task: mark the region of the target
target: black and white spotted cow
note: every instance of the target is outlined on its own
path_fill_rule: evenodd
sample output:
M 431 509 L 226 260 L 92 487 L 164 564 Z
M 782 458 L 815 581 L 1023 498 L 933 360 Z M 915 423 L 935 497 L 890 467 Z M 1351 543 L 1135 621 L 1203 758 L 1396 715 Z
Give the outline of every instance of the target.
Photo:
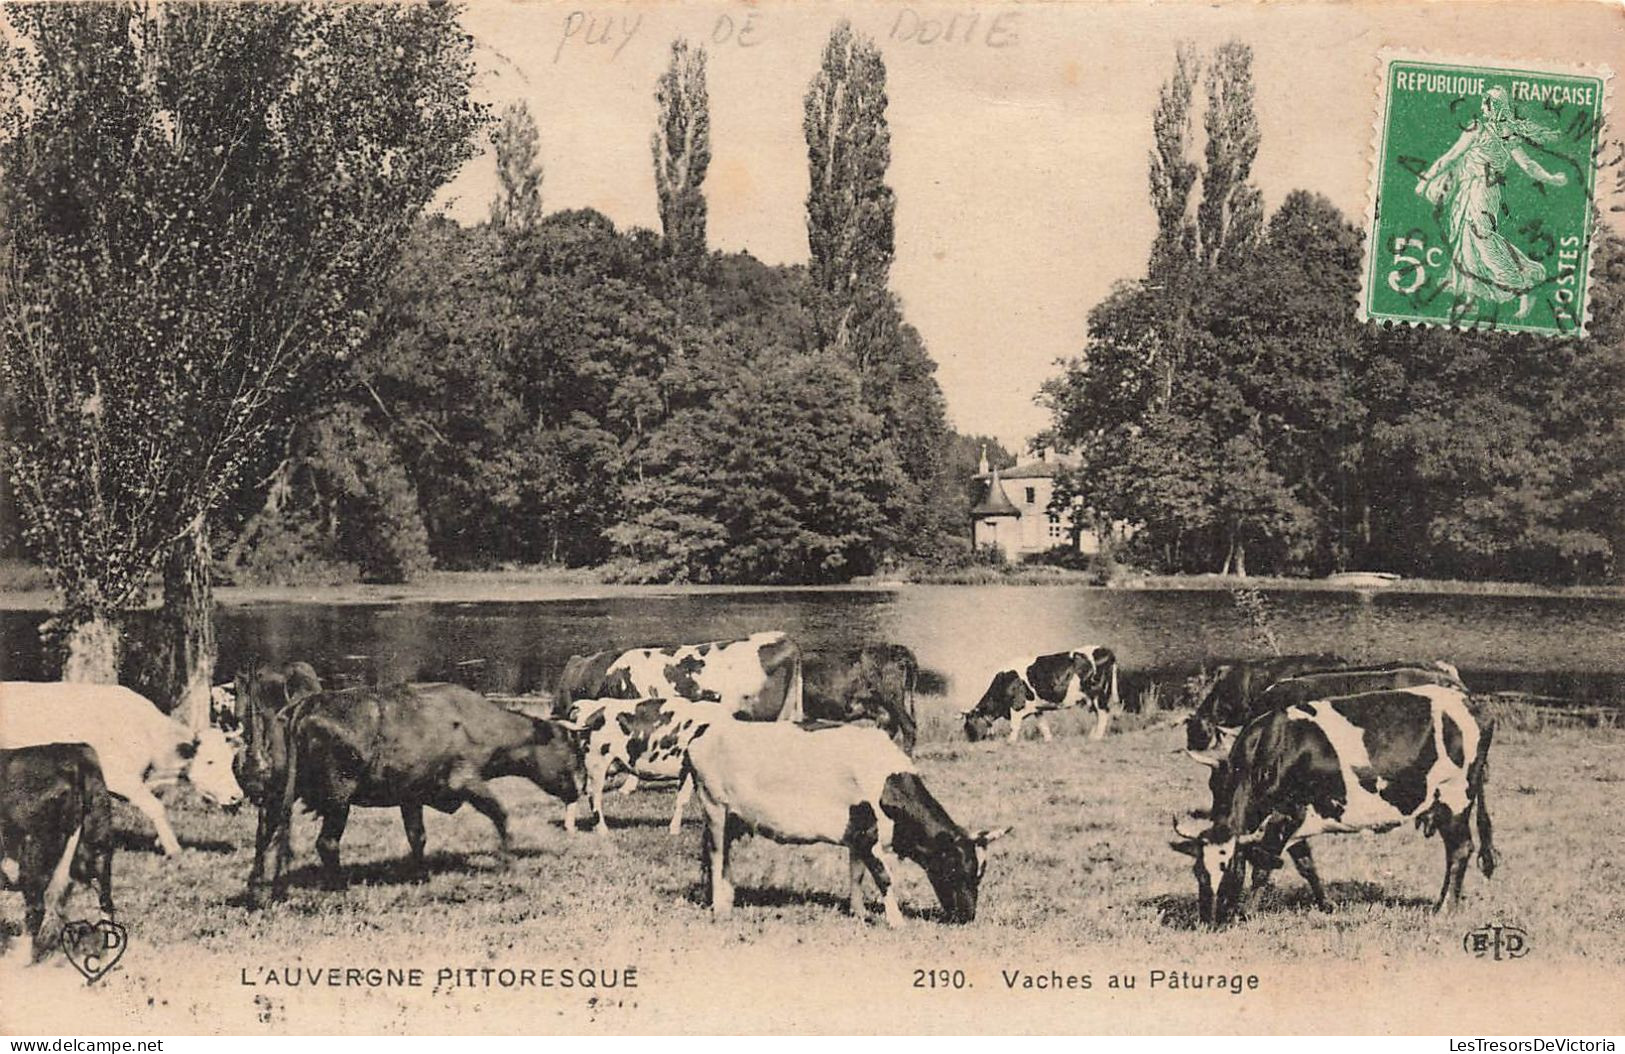
M 606 780 L 616 773 L 628 773 L 627 791 L 639 780 L 680 780 L 670 828 L 672 834 L 680 833 L 683 812 L 692 793 L 692 781 L 683 777 L 683 764 L 689 744 L 713 721 L 727 716 L 719 706 L 709 703 L 654 698 L 638 700 L 604 699 L 581 701 L 573 705 L 570 724 L 583 732 L 586 795 L 600 835 L 608 833 L 602 806 Z M 566 829 L 574 829 L 574 802 L 566 805 Z
M 1477 722 L 1468 709 L 1466 693 L 1454 687 L 1432 685 L 1317 700 L 1266 713 L 1245 725 L 1226 759 L 1216 765 L 1209 781 L 1212 800 L 1207 829 L 1187 833 L 1176 820 L 1174 850 L 1194 858 L 1201 921 L 1220 926 L 1239 910 L 1246 867 L 1265 874 L 1280 866 L 1282 851 L 1288 852 L 1323 910 L 1328 905 L 1306 841 L 1317 834 L 1388 830 L 1410 821 L 1428 837 L 1438 831 L 1445 847 L 1446 872 L 1435 911 L 1458 900 L 1473 847 L 1472 824 L 1477 823 L 1480 868 L 1488 878 L 1495 866 L 1491 823 L 1485 796 L 1488 751 L 1494 726 Z
M 895 927 L 903 923 L 894 885 L 899 860 L 907 859 L 923 867 L 942 907 L 942 921 L 966 924 L 975 918 L 988 845 L 1010 828 L 971 833 L 960 827 L 925 787 L 908 756 L 880 729 L 838 723 L 811 729 L 783 722 L 765 723 L 721 719 L 694 736 L 687 759 L 707 819 L 702 844 L 702 879 L 714 916 L 729 915 L 735 898 L 730 863 L 732 844 L 741 833 L 759 835 L 781 843 L 841 845 L 849 849 L 851 911 L 861 919 L 865 909 L 860 879 L 867 870 L 881 893 L 886 923 Z
M 638 648 L 571 657 L 558 680 L 555 695 L 555 715 L 565 718 L 575 702 L 585 699 L 614 698 L 676 698 L 723 704 L 731 715 L 753 720 L 801 720 L 803 716 L 803 683 L 801 650 L 784 632 L 757 633 L 746 638 L 689 645 Z
M 1106 647 L 1086 646 L 1067 652 L 1037 656 L 1016 661 L 995 674 L 977 705 L 962 713 L 967 738 L 974 742 L 990 737 L 994 722 L 1003 717 L 1010 721 L 1010 742 L 1019 740 L 1023 718 L 1034 714 L 1041 733 L 1046 740 L 1054 738 L 1045 716 L 1052 711 L 1084 705 L 1098 716 L 1090 738 L 1097 741 L 1105 736 L 1112 712 L 1119 708 L 1118 665 L 1114 652 Z

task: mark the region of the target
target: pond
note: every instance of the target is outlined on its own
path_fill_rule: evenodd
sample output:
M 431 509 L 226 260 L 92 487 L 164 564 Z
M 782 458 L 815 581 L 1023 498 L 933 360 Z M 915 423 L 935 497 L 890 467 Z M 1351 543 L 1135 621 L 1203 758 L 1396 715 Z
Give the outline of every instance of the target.
M 786 629 L 810 654 L 884 640 L 908 644 L 955 704 L 972 704 L 992 671 L 1014 658 L 1086 644 L 1107 644 L 1118 651 L 1129 702 L 1150 682 L 1173 683 L 1216 658 L 1269 653 L 1256 614 L 1250 619 L 1225 590 L 1115 590 L 1073 586 L 909 586 L 895 589 L 648 593 L 525 603 L 409 603 L 380 605 L 285 603 L 226 605 L 220 609 L 221 680 L 246 656 L 309 661 L 333 684 L 401 680 L 457 680 L 491 693 L 516 694 L 550 687 L 569 655 L 613 646 L 720 639 L 766 629 Z M 1331 650 L 1361 660 L 1445 659 L 1456 663 L 1475 691 L 1522 690 L 1593 704 L 1625 704 L 1625 597 L 1447 595 L 1395 592 L 1278 591 L 1265 593 L 1264 623 L 1283 652 Z M 43 611 L 0 610 L 0 672 L 14 680 L 44 675 L 36 629 Z

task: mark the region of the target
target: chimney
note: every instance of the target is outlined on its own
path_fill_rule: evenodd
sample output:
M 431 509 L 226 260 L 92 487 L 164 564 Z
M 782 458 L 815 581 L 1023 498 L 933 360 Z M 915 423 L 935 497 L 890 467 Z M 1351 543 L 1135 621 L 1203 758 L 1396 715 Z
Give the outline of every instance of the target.
M 979 461 L 977 470 L 979 475 L 985 475 L 990 471 L 987 453 L 986 443 L 982 443 Z

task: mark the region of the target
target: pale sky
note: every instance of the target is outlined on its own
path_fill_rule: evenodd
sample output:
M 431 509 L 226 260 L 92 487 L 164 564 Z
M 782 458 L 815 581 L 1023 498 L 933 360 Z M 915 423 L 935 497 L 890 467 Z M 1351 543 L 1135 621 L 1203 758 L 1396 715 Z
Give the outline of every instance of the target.
M 878 2 L 535 4 L 476 1 L 465 19 L 479 46 L 480 96 L 496 105 L 524 98 L 540 126 L 545 210 L 596 207 L 621 227 L 659 227 L 649 145 L 655 114 L 653 91 L 675 36 L 708 46 L 713 158 L 706 186 L 711 248 L 747 251 L 769 263 L 805 262 L 806 166 L 801 103 L 828 31 L 844 16 L 879 43 L 887 66 L 892 158 L 889 180 L 898 197 L 893 286 L 936 360 L 953 424 L 963 432 L 991 433 L 1013 448 L 1048 423 L 1033 397 L 1059 358 L 1077 354 L 1085 337 L 1085 314 L 1118 280 L 1141 275 L 1154 229 L 1146 188 L 1151 111 L 1179 40 L 1205 49 L 1233 38 L 1252 45 L 1262 143 L 1254 174 L 1271 211 L 1295 187 L 1319 191 L 1359 223 L 1366 210 L 1379 50 L 1390 47 L 1501 60 L 1625 66 L 1625 25 L 1619 4 L 1515 3 L 1348 4 L 1038 3 L 909 6 Z M 469 222 L 483 217 L 495 189 L 494 166 L 487 156 L 470 164 L 445 192 L 453 215 Z M 955 15 L 952 41 L 940 39 Z

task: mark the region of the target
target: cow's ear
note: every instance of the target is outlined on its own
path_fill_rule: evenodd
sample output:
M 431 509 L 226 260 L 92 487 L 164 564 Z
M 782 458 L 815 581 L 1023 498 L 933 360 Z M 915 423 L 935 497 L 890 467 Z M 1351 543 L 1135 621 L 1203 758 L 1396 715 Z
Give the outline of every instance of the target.
M 199 743 L 199 739 L 195 736 L 192 740 L 186 741 L 177 745 L 177 753 L 183 759 L 191 759 L 196 755 Z
M 632 721 L 632 714 L 622 712 L 616 715 L 616 721 L 623 734 L 631 736 L 633 730 Z
M 1202 852 L 1203 840 L 1195 838 L 1167 842 L 1174 851 L 1195 858 Z

